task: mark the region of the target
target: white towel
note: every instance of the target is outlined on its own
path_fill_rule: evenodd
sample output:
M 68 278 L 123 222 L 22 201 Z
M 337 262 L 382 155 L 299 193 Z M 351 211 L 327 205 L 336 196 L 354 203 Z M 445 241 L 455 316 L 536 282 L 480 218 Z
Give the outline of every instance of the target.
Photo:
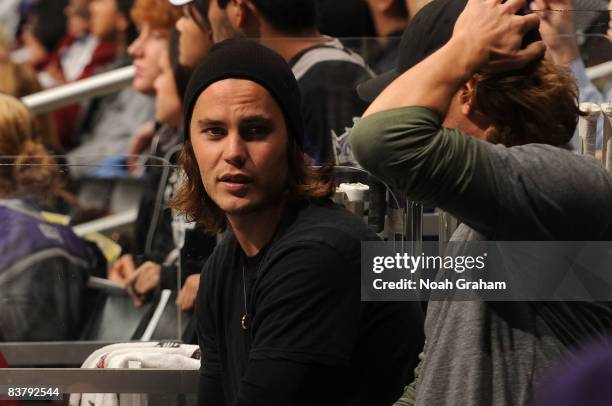
M 127 368 L 130 361 L 138 361 L 143 368 L 190 370 L 200 369 L 200 359 L 198 346 L 164 342 L 139 342 L 137 343 L 127 343 L 115 344 L 104 347 L 92 353 L 83 363 L 82 368 Z M 69 404 L 71 406 L 120 406 L 118 394 L 71 394 Z

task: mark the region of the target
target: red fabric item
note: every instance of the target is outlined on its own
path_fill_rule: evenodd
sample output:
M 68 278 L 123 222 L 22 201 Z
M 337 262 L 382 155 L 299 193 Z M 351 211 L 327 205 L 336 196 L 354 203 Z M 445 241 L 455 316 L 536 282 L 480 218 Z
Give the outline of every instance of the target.
M 9 400 L 0 400 L 0 406 L 18 406 L 18 402 L 17 401 Z M 0 351 L 0 368 L 8 368 L 8 364 L 5 359 L 2 353 Z
M 78 118 L 80 110 L 80 104 L 74 104 L 52 112 L 59 140 L 62 146 L 65 150 L 69 150 L 75 146 L 73 142 L 74 140 L 73 134 L 74 128 L 74 124 Z M 115 58 L 116 49 L 112 44 L 105 42 L 100 42 L 93 53 L 90 61 L 81 74 L 76 80 L 84 79 L 95 74 L 96 70 L 112 63 Z M 65 51 L 76 39 L 68 35 L 60 41 L 59 47 L 53 53 L 47 66 L 53 66 L 57 68 L 61 71 L 61 56 Z

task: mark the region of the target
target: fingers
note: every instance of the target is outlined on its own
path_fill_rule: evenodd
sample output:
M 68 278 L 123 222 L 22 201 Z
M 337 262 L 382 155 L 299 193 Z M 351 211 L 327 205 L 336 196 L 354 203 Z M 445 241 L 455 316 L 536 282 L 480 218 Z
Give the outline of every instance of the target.
M 110 280 L 125 283 L 129 275 L 131 275 L 133 272 L 134 265 L 132 256 L 128 254 L 129 255 L 124 255 L 118 259 L 108 271 L 107 275 Z
M 194 307 L 195 300 L 196 296 L 196 292 L 186 287 L 184 287 L 180 292 L 177 298 L 176 303 L 181 311 L 185 311 L 189 310 Z
M 180 291 L 176 301 L 177 306 L 183 311 L 193 309 L 199 288 L 200 274 L 195 274 L 191 275 L 187 278 L 183 287 Z
M 141 306 L 142 301 L 140 298 L 140 294 L 136 291 L 135 287 L 136 281 L 139 276 L 141 272 L 141 268 L 139 268 L 128 277 L 126 281 L 125 281 L 128 292 L 132 297 L 134 301 L 134 306 L 138 307 L 136 302 L 139 301 Z
M 543 41 L 537 41 L 530 44 L 524 49 L 517 52 L 514 59 L 517 60 L 521 67 L 535 60 L 543 57 L 546 51 L 546 47 Z
M 550 1 L 540 0 L 533 0 L 530 5 L 530 9 L 533 11 L 542 11 L 549 10 L 550 8 Z M 545 15 L 547 14 L 543 13 L 541 14 Z
M 144 301 L 138 297 L 136 296 L 134 296 L 132 297 L 133 305 L 136 309 L 137 308 L 141 307 L 144 303 Z
M 516 14 L 521 10 L 525 8 L 527 4 L 525 0 L 507 0 L 507 1 L 503 3 L 503 7 L 507 9 L 509 13 L 514 14 Z
M 490 72 L 501 72 L 519 69 L 525 66 L 533 61 L 543 57 L 543 56 L 546 51 L 546 47 L 542 41 L 538 41 L 531 44 L 526 48 L 516 52 L 515 54 L 506 58 L 501 58 L 488 64 L 485 71 Z
M 158 286 L 160 277 L 159 277 L 161 269 L 158 264 L 151 262 L 147 262 L 141 266 L 142 271 L 141 271 L 139 276 L 135 282 L 135 288 L 136 292 L 142 295 L 146 294 L 153 289 Z
M 526 33 L 539 28 L 540 22 L 540 18 L 537 14 L 534 13 L 523 16 L 518 16 L 520 19 L 522 25 L 520 30 L 524 33 Z

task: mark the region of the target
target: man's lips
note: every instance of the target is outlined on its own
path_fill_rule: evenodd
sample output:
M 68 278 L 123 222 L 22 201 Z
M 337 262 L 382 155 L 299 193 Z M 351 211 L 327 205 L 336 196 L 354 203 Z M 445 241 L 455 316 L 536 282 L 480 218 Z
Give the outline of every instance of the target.
M 253 182 L 253 178 L 247 175 L 241 174 L 226 174 L 219 177 L 219 181 L 224 183 L 237 184 L 248 184 Z
M 228 192 L 239 197 L 244 197 L 248 191 L 251 183 L 255 180 L 251 177 L 243 174 L 225 174 L 219 178 L 219 181 Z

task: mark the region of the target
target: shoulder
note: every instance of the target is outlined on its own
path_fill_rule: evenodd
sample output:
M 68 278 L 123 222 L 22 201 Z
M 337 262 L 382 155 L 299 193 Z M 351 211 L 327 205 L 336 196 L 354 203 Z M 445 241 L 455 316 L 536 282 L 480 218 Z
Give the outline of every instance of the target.
M 277 250 L 285 250 L 290 249 L 294 251 L 298 250 L 305 251 L 319 250 L 329 253 L 335 253 L 346 259 L 355 257 L 359 257 L 361 242 L 378 240 L 377 235 L 365 225 L 360 218 L 327 199 L 319 199 L 303 203 L 296 211 L 295 215 L 280 237 Z
M 586 187 L 593 193 L 605 193 L 609 198 L 612 191 L 612 179 L 600 162 L 589 156 L 577 154 L 569 150 L 544 144 L 529 144 L 525 145 L 507 148 L 499 146 L 491 146 L 499 151 L 505 150 L 505 154 L 501 154 L 500 165 L 512 168 L 521 174 L 524 178 L 545 186 L 560 187 L 557 182 L 561 181 L 564 188 L 568 193 L 573 188 L 580 188 Z
M 541 144 L 531 144 L 510 148 L 495 147 L 503 152 L 490 163 L 497 177 L 510 176 L 512 180 L 504 183 L 511 185 L 511 190 L 501 190 L 501 192 L 528 203 L 538 214 L 539 220 L 555 230 L 562 228 L 555 234 L 564 236 L 571 231 L 575 234 L 573 238 L 581 239 L 592 239 L 609 238 L 612 234 L 612 178 L 599 161 L 591 157 L 574 153 L 568 150 Z
M 12 232 L 0 234 L 0 248 L 6 253 L 0 260 L 0 264 L 10 264 L 18 258 L 25 258 L 38 252 L 38 258 L 46 260 L 55 257 L 63 257 L 68 260 L 86 266 L 83 261 L 88 261 L 90 256 L 87 246 L 83 240 L 75 234 L 70 226 L 58 223 L 47 221 L 35 207 L 26 202 L 19 199 L 0 199 L 0 223 L 5 223 Z
M 321 88 L 328 88 L 332 85 L 332 89 L 344 89 L 351 90 L 351 94 L 356 93 L 355 89 L 355 85 L 371 77 L 370 71 L 364 66 L 351 62 L 340 60 L 328 60 L 318 62 L 309 67 L 302 75 L 298 81 L 301 90 L 306 92 Z
M 234 236 L 229 232 L 221 241 L 217 243 L 212 253 L 209 257 L 205 265 L 205 270 L 211 270 L 215 268 L 215 267 L 228 261 L 235 256 L 237 247 L 237 242 Z
M 334 39 L 323 46 L 319 46 L 311 48 L 301 53 L 292 64 L 292 69 L 299 83 L 301 88 L 311 86 L 322 85 L 321 81 L 327 85 L 339 83 L 342 84 L 347 83 L 354 84 L 356 79 L 366 79 L 374 75 L 361 56 L 343 46 L 338 40 Z

